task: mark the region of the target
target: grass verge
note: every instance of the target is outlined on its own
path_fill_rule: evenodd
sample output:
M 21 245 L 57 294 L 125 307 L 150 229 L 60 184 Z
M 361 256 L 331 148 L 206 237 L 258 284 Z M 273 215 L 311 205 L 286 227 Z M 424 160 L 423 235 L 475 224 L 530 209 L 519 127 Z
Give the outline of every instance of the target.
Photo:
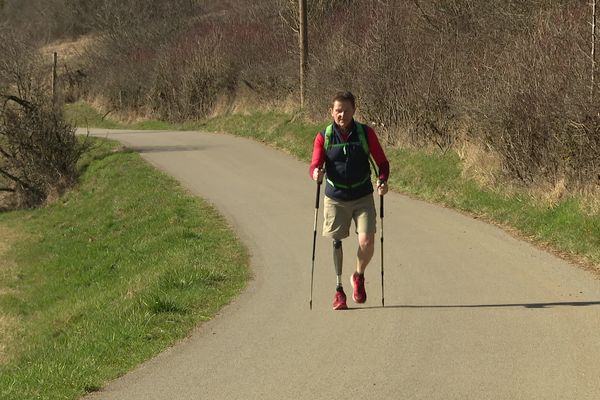
M 156 120 L 148 120 L 131 123 L 120 122 L 110 118 L 110 113 L 102 115 L 87 103 L 80 101 L 75 103 L 69 104 L 65 107 L 65 118 L 70 121 L 75 125 L 83 128 L 87 127 L 94 128 L 119 129 L 137 129 L 141 130 L 145 129 L 154 130 L 178 130 L 185 129 L 183 124 L 178 125 Z
M 583 198 L 572 196 L 550 206 L 538 201 L 525 193 L 505 193 L 500 189 L 485 188 L 462 176 L 462 167 L 460 159 L 456 153 L 438 154 L 429 154 L 413 151 L 394 149 L 389 153 L 393 176 L 391 187 L 395 190 L 466 212 L 498 225 L 523 238 L 529 240 L 562 257 L 598 271 L 600 267 L 600 215 L 586 212 Z
M 21 237 L 4 254 L 10 261 L 10 273 L 0 273 L 0 309 L 5 320 L 13 323 L 9 348 L 0 364 L 0 399 L 76 399 L 87 392 L 96 391 L 108 381 L 126 372 L 188 334 L 200 322 L 208 319 L 240 292 L 249 276 L 247 252 L 217 213 L 203 201 L 189 195 L 172 179 L 150 167 L 135 153 L 116 151 L 116 143 L 95 140 L 94 149 L 81 161 L 82 174 L 79 186 L 57 202 L 43 209 L 0 214 L 0 227 Z

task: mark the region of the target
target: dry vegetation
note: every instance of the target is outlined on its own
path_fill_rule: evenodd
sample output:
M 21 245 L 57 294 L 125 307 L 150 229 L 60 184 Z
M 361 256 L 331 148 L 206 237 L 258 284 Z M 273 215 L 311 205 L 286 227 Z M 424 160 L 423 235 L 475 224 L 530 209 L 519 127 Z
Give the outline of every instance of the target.
M 5 227 L 0 226 L 0 296 L 13 295 L 13 289 L 10 288 L 10 283 L 16 279 L 12 260 L 8 257 L 9 249 L 16 240 L 15 232 Z M 0 365 L 2 365 L 10 359 L 10 354 L 9 350 L 19 326 L 19 322 L 17 317 L 0 311 Z
M 75 182 L 77 172 L 75 166 L 86 145 L 81 143 L 75 136 L 74 128 L 62 118 L 62 104 L 59 96 L 53 96 L 43 62 L 35 48 L 13 31 L 0 28 L 0 53 L 6 56 L 0 60 L 0 190 L 3 194 L 1 207 L 33 207 L 43 204 L 50 199 L 56 197 Z
M 590 96 L 591 6 L 578 0 L 501 0 L 493 2 L 478 0 L 419 0 L 405 1 L 367 0 L 309 0 L 309 45 L 308 116 L 322 118 L 331 93 L 341 88 L 352 90 L 359 97 L 361 117 L 376 125 L 387 142 L 459 150 L 468 164 L 470 172 L 486 183 L 510 182 L 516 186 L 553 188 L 555 197 L 575 190 L 594 192 L 600 183 L 600 123 L 598 95 Z M 32 35 L 39 41 L 64 40 L 93 34 L 95 46 L 89 47 L 78 63 L 65 72 L 64 94 L 70 101 L 83 96 L 110 111 L 152 117 L 176 122 L 196 119 L 243 104 L 250 108 L 283 107 L 298 99 L 297 0 L 228 1 L 224 2 L 191 0 L 161 1 L 73 0 L 4 0 L 3 18 L 24 30 L 26 10 L 17 18 L 16 4 L 28 3 L 29 17 L 48 28 Z

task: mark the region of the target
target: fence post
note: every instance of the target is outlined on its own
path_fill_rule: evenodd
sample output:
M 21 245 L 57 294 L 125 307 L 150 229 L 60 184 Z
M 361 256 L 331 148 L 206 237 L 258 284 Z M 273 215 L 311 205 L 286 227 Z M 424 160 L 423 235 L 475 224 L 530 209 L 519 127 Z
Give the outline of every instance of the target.
M 592 24 L 591 22 L 592 30 L 591 57 L 591 75 L 590 98 L 590 102 L 593 102 L 594 98 L 595 84 L 595 79 L 596 59 L 595 54 L 596 32 L 596 0 L 592 0 Z
M 52 98 L 53 104 L 56 104 L 57 94 L 57 52 L 53 52 L 52 76 Z
M 307 4 L 306 0 L 299 0 L 299 39 L 300 61 L 300 104 L 301 108 L 304 108 L 306 88 L 306 82 L 307 56 L 308 51 L 307 36 Z

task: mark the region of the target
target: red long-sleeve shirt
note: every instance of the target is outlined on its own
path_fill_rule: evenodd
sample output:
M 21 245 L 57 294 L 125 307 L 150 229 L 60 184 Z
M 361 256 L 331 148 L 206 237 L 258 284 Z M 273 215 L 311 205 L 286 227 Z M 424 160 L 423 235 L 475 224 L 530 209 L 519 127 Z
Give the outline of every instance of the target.
M 367 127 L 367 138 L 369 149 L 369 151 L 378 167 L 379 171 L 379 180 L 383 181 L 387 181 L 389 176 L 389 163 L 384 153 L 380 143 L 374 131 L 371 127 Z M 325 162 L 326 154 L 324 147 L 324 137 L 318 132 L 314 141 L 312 159 L 309 169 L 309 174 L 312 179 L 315 168 L 321 168 Z M 348 135 L 341 134 L 342 141 L 347 141 Z

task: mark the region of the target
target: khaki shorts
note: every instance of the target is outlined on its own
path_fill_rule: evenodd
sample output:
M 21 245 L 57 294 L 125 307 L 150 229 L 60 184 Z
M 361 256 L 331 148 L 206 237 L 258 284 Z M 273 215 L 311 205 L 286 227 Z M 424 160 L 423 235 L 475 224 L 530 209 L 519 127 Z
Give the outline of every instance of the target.
M 335 240 L 341 240 L 349 236 L 350 228 L 352 221 L 354 221 L 356 233 L 376 233 L 376 220 L 377 216 L 374 201 L 373 195 L 370 194 L 361 198 L 350 201 L 338 201 L 325 196 L 324 201 L 324 215 L 323 236 L 331 238 Z

